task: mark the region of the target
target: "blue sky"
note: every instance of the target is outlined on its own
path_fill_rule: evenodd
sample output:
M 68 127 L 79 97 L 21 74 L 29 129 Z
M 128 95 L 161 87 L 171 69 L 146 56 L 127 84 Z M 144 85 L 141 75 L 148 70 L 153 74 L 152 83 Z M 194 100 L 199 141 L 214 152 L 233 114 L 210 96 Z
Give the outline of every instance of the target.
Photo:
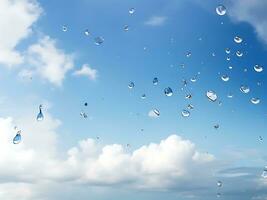
M 0 36 L 0 91 L 0 134 L 1 140 L 0 167 L 1 171 L 0 198 L 13 200 L 19 196 L 24 200 L 85 199 L 183 199 L 215 199 L 217 193 L 221 193 L 221 199 L 267 199 L 267 181 L 261 175 L 266 163 L 266 96 L 265 91 L 266 77 L 267 17 L 265 10 L 267 4 L 259 0 L 252 1 L 248 0 L 206 1 L 195 0 L 185 1 L 123 1 L 115 0 L 111 2 L 87 0 L 73 1 L 58 1 L 2 0 L 0 25 L 2 32 Z M 22 142 L 14 146 L 12 140 L 16 133 L 15 126 L 22 131 Z M 209 101 L 205 94 L 209 90 L 215 91 L 218 98 L 215 102 Z M 225 5 L 227 11 L 224 16 L 219 16 L 214 9 L 221 4 Z M 39 104 L 43 105 L 44 121 L 36 122 Z M 160 117 L 150 117 L 149 112 L 154 109 L 160 110 Z M 169 86 L 173 91 L 173 96 L 167 97 L 163 92 Z M 250 87 L 250 92 L 245 94 L 240 91 L 242 84 Z M 104 42 L 97 46 L 94 41 L 95 37 L 104 37 Z M 263 71 L 259 73 L 253 69 L 256 64 L 263 66 Z M 185 109 L 191 112 L 189 117 L 182 117 L 181 112 Z M 244 40 L 239 44 L 234 42 L 234 36 L 239 36 Z M 251 104 L 251 98 L 260 98 L 260 104 Z M 221 75 L 228 75 L 231 79 L 226 82 L 222 81 Z M 158 85 L 153 85 L 152 81 L 156 76 L 159 81 Z M 131 81 L 136 85 L 132 90 L 127 87 Z M 238 50 L 244 53 L 242 57 L 235 56 Z M 216 184 L 219 179 L 224 185 L 218 188 Z M 80 112 L 85 112 L 88 117 L 84 118 L 80 116 Z M 87 28 L 90 32 L 89 37 L 83 33 Z M 135 9 L 134 14 L 129 14 L 130 7 Z M 196 83 L 189 80 L 194 77 L 198 77 Z M 225 52 L 225 48 L 230 48 L 230 55 Z M 233 98 L 226 97 L 229 93 L 233 93 Z M 188 109 L 187 104 L 192 104 L 194 108 Z M 192 95 L 191 99 L 184 98 L 188 94 Z M 124 30 L 125 25 L 129 26 L 129 31 Z M 141 98 L 141 94 L 146 94 L 146 99 Z M 187 86 L 183 86 L 183 80 L 187 81 Z M 67 27 L 67 31 L 62 30 L 63 25 Z M 189 51 L 192 56 L 185 56 Z M 219 129 L 213 128 L 218 123 Z

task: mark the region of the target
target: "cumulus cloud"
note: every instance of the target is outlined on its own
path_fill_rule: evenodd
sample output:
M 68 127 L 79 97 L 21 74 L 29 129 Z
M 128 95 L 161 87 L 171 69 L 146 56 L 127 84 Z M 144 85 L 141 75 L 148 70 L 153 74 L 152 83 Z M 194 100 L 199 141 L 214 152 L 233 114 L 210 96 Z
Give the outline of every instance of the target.
M 84 64 L 81 68 L 81 69 L 75 71 L 73 74 L 77 76 L 85 76 L 89 78 L 91 80 L 96 80 L 96 79 L 98 75 L 98 71 L 95 69 L 91 68 L 88 64 Z
M 167 19 L 167 17 L 163 16 L 152 16 L 154 17 L 150 17 L 146 22 L 145 20 L 145 25 L 152 26 L 160 26 L 164 25 L 164 24 Z
M 56 41 L 48 36 L 46 36 L 42 38 L 35 44 L 33 44 L 28 48 L 27 55 L 28 62 L 33 66 L 32 71 L 34 73 L 47 80 L 53 84 L 60 86 L 65 77 L 66 73 L 73 68 L 74 65 L 73 56 L 69 54 L 67 54 L 56 46 Z
M 259 38 L 263 40 L 266 44 L 267 42 L 267 14 L 266 9 L 267 5 L 267 1 L 257 0 L 231 0 L 228 6 L 229 14 L 229 15 L 234 21 L 239 22 L 246 22 L 250 24 L 255 30 Z
M 16 50 L 16 46 L 20 43 L 21 40 L 29 36 L 31 32 L 31 27 L 33 24 L 39 17 L 41 13 L 41 9 L 37 2 L 33 0 L 1 0 L 0 7 L 0 11 L 1 15 L 0 20 L 0 29 L 1 27 L 0 36 L 0 61 L 4 66 L 8 66 L 10 67 L 19 64 L 23 63 L 23 57 L 20 52 Z

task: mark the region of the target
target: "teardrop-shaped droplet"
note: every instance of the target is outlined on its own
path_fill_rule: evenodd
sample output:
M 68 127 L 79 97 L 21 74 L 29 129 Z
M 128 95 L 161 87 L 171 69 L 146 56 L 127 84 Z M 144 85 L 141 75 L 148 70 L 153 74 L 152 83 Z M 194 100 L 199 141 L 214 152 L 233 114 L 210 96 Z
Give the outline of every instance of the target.
M 128 85 L 129 90 L 130 89 L 133 89 L 135 86 L 134 82 L 130 82 Z
M 190 112 L 189 111 L 184 109 L 183 111 L 182 109 L 181 115 L 184 117 L 189 117 L 190 116 Z
M 215 92 L 211 90 L 210 90 L 206 92 L 206 95 L 209 100 L 213 102 L 215 102 L 217 100 L 217 96 Z
M 230 80 L 228 79 L 230 79 L 228 75 L 223 75 L 222 74 L 221 79 L 226 82 Z
M 258 72 L 262 72 L 263 71 L 263 67 L 259 65 L 255 65 L 254 68 L 255 71 Z
M 165 88 L 164 91 L 165 95 L 169 97 L 173 95 L 173 92 L 171 88 L 169 87 Z
M 261 176 L 266 179 L 267 177 L 267 167 L 266 165 L 263 171 Z
M 104 42 L 104 38 L 100 37 L 96 37 L 94 40 L 96 45 L 98 45 L 98 46 L 102 44 Z
M 39 112 L 36 118 L 37 121 L 42 121 L 44 118 L 44 116 L 42 112 L 42 105 L 40 105 L 39 108 Z
M 218 187 L 222 187 L 223 183 L 222 185 L 222 181 L 217 181 L 217 185 Z
M 242 43 L 243 39 L 239 36 L 235 36 L 234 39 L 235 42 L 239 44 L 240 43 Z
M 237 52 L 236 50 L 236 56 L 238 57 L 242 57 L 243 55 L 243 53 L 242 52 L 238 50 Z
M 13 144 L 19 144 L 20 143 L 22 138 L 21 137 L 21 131 L 20 132 L 19 130 L 13 139 Z
M 247 86 L 243 85 L 240 87 L 240 91 L 243 93 L 245 93 L 245 94 L 250 92 L 250 88 Z
M 135 13 L 135 8 L 130 8 L 129 10 L 129 14 L 131 14 L 131 15 Z
M 153 80 L 153 85 L 158 85 L 158 78 L 155 77 Z
M 251 103 L 255 104 L 259 104 L 260 103 L 260 99 L 255 97 L 251 98 Z
M 226 7 L 225 6 L 221 4 L 222 5 L 218 5 L 216 8 L 216 13 L 221 16 L 225 15 L 226 13 Z

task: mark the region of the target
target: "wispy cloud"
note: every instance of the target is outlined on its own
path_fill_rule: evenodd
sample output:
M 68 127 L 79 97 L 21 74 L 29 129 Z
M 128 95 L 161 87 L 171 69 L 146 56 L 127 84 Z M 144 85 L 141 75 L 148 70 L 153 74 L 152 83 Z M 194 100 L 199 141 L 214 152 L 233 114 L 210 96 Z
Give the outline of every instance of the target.
M 160 26 L 164 25 L 165 21 L 166 23 L 167 17 L 163 16 L 152 16 L 154 17 L 150 17 L 146 22 L 145 20 L 145 25 L 152 26 Z
M 91 68 L 88 64 L 84 64 L 81 68 L 81 69 L 74 72 L 73 75 L 80 76 L 85 76 L 89 78 L 91 80 L 96 80 L 96 79 L 98 76 L 98 71 L 95 69 Z

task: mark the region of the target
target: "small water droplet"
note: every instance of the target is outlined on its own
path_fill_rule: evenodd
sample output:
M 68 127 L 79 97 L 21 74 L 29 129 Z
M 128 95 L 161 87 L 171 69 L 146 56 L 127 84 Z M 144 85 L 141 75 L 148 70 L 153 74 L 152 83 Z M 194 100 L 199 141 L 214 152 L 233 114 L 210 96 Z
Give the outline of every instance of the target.
M 260 103 L 260 99 L 255 97 L 251 98 L 251 103 L 255 104 L 259 104 Z
M 183 111 L 182 109 L 181 115 L 184 117 L 189 117 L 190 116 L 190 112 L 189 111 L 184 109 Z
M 186 54 L 187 59 L 188 58 L 191 57 L 192 54 L 189 50 Z
M 263 71 L 263 67 L 259 65 L 255 65 L 254 68 L 255 71 L 258 72 L 262 72 Z
M 129 26 L 127 25 L 124 26 L 124 31 L 129 31 Z
M 229 98 L 233 98 L 233 94 L 232 93 L 228 93 L 227 97 Z
M 196 82 L 197 81 L 197 77 L 195 76 L 191 78 L 190 81 L 192 82 Z
M 261 176 L 263 176 L 261 177 L 266 179 L 267 177 L 267 167 L 266 165 L 263 171 Z
M 263 142 L 261 141 L 263 141 L 263 137 L 261 136 L 259 136 L 259 141 Z
M 222 187 L 223 184 L 222 181 L 217 181 L 217 185 L 218 187 Z
M 85 101 L 84 106 L 88 106 L 88 103 L 86 102 Z
M 187 99 L 191 99 L 192 97 L 192 95 L 190 94 L 188 94 L 184 97 Z
M 188 104 L 187 107 L 187 108 L 191 110 L 195 108 L 194 107 L 192 104 Z
M 95 37 L 94 42 L 95 40 L 95 44 L 99 46 L 100 45 L 104 42 L 104 38 L 102 37 Z
M 160 116 L 160 111 L 156 109 L 154 109 L 153 112 L 156 116 Z
M 38 122 L 39 121 L 42 121 L 44 118 L 44 116 L 42 112 L 42 105 L 39 105 L 39 112 L 36 118 Z
M 164 89 L 164 94 L 169 97 L 173 95 L 173 92 L 171 88 L 169 87 L 168 87 Z
M 234 39 L 235 42 L 239 44 L 242 43 L 243 39 L 239 36 L 235 36 Z
M 226 60 L 229 61 L 232 59 L 229 57 L 227 57 Z
M 62 26 L 62 31 L 65 32 L 68 30 L 68 27 L 65 25 Z
M 134 82 L 130 82 L 128 85 L 129 90 L 130 89 L 133 89 L 135 86 Z
M 243 85 L 240 87 L 240 91 L 243 93 L 245 93 L 245 94 L 250 92 L 250 88 L 247 86 Z
M 226 13 L 226 7 L 223 5 L 221 4 L 217 6 L 216 9 L 216 13 L 221 16 L 225 15 Z
M 216 196 L 218 197 L 216 198 L 220 198 L 221 197 L 221 193 L 219 191 Z
M 87 118 L 88 117 L 86 113 L 82 111 L 81 113 L 80 111 L 80 116 L 84 118 Z
M 219 124 L 215 124 L 214 127 L 216 130 L 219 129 Z
M 141 97 L 141 99 L 146 99 L 146 94 L 142 94 Z
M 88 36 L 90 35 L 90 33 L 88 29 L 87 28 L 84 32 L 85 35 Z
M 231 51 L 230 48 L 226 48 L 225 51 L 227 54 L 230 54 Z
M 210 90 L 206 92 L 206 95 L 209 100 L 213 102 L 215 102 L 217 100 L 217 96 L 215 92 L 211 90 Z
M 131 14 L 131 15 L 135 13 L 135 8 L 130 8 L 129 10 L 129 14 Z
M 238 50 L 239 51 L 236 51 L 237 58 L 238 57 L 242 57 L 243 55 L 243 53 L 242 52 Z
M 230 79 L 228 75 L 223 75 L 222 74 L 221 79 L 226 82 L 230 80 L 228 79 Z
M 19 144 L 20 143 L 22 138 L 21 135 L 21 131 L 18 131 L 14 138 L 13 139 L 13 144 Z
M 217 55 L 213 52 L 212 55 L 214 57 Z
M 153 85 L 158 85 L 158 78 L 155 77 L 152 82 L 153 82 Z

